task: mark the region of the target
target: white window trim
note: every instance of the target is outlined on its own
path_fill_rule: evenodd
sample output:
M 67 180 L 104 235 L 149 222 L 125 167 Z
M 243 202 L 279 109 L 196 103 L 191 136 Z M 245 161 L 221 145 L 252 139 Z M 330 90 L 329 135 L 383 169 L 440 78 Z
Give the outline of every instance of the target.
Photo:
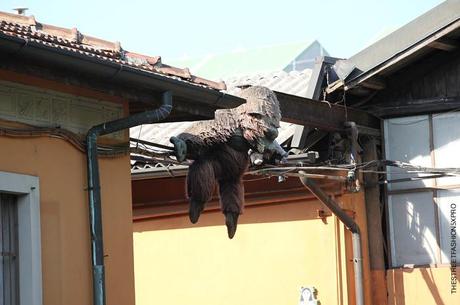
M 390 260 L 390 266 L 394 268 L 397 264 L 396 255 L 395 237 L 394 226 L 394 221 L 392 216 L 393 214 L 393 204 L 391 200 L 391 196 L 387 195 L 387 199 L 388 205 L 387 203 L 388 212 L 388 216 L 389 228 L 388 228 L 390 235 L 390 249 L 391 253 Z
M 0 192 L 10 193 L 17 195 L 18 213 L 18 235 L 19 257 L 19 278 L 20 300 L 20 305 L 42 305 L 42 284 L 41 251 L 40 203 L 39 188 L 39 178 L 34 176 L 5 172 L 0 172 Z
M 459 184 L 455 182 L 451 182 L 439 181 L 443 178 L 432 179 L 432 184 L 423 186 L 408 185 L 397 189 L 390 189 L 388 183 L 385 187 L 386 191 L 387 209 L 386 211 L 388 228 L 387 231 L 389 238 L 388 244 L 391 250 L 388 260 L 390 265 L 394 268 L 409 266 L 430 266 L 432 267 L 447 266 L 451 267 L 449 263 L 443 262 L 445 254 L 442 242 L 447 238 L 443 236 L 443 232 L 441 209 L 440 201 L 442 197 L 441 192 L 449 190 L 455 191 L 460 189 Z M 404 265 L 398 262 L 397 256 L 396 241 L 395 222 L 393 216 L 393 205 L 390 196 L 403 193 L 414 194 L 421 191 L 430 192 L 433 200 L 433 215 L 435 223 L 434 227 L 436 234 L 436 243 L 435 245 L 437 253 L 435 257 L 435 262 L 418 265 L 410 264 Z M 437 120 L 448 118 L 459 115 L 459 111 L 455 112 L 450 112 L 411 116 L 405 116 L 387 119 L 384 120 L 384 150 L 387 160 L 391 151 L 390 142 L 392 134 L 389 134 L 391 120 L 396 119 L 409 119 L 419 123 L 426 121 L 428 122 L 427 130 L 429 135 L 427 138 L 429 142 L 431 165 L 424 165 L 436 168 L 440 166 L 438 163 L 440 159 L 449 160 L 451 158 L 438 155 L 440 146 L 438 141 L 443 133 L 435 132 L 442 127 Z M 451 167 L 449 163 L 443 167 Z M 390 173 L 387 178 L 391 180 Z M 458 260 L 456 265 L 459 266 Z

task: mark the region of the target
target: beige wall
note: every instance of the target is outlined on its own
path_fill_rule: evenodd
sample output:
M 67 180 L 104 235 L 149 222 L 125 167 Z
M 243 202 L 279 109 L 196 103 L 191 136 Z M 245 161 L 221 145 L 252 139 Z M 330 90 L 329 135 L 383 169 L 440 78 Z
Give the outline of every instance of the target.
M 137 305 L 164 304 L 198 304 L 203 305 L 298 304 L 300 296 L 300 286 L 315 286 L 318 290 L 318 298 L 322 304 L 348 304 L 346 265 L 351 266 L 345 257 L 344 237 L 347 233 L 334 217 L 326 217 L 326 223 L 317 218 L 317 210 L 324 209 L 318 201 L 299 200 L 294 203 L 248 207 L 240 218 L 240 223 L 235 237 L 232 241 L 227 238 L 223 215 L 219 212 L 205 213 L 200 219 L 198 225 L 191 225 L 187 216 L 177 216 L 134 222 L 134 245 L 136 292 Z
M 149 217 L 134 222 L 134 244 L 136 295 L 137 305 L 158 304 L 205 304 L 297 304 L 299 300 L 299 288 L 303 285 L 314 285 L 318 290 L 318 298 L 322 304 L 354 304 L 354 290 L 351 242 L 351 236 L 334 217 L 326 217 L 327 223 L 317 218 L 317 210 L 325 210 L 324 206 L 313 200 L 299 199 L 301 195 L 297 194 L 283 198 L 286 203 L 266 203 L 260 206 L 253 205 L 258 199 L 249 199 L 234 240 L 228 240 L 222 213 L 213 211 L 204 214 L 197 225 L 190 224 L 187 216 L 174 214 L 168 217 L 142 213 L 143 206 L 139 204 L 138 216 Z M 335 198 L 346 209 L 356 211 L 355 220 L 360 225 L 362 236 L 365 297 L 365 304 L 384 305 L 460 305 L 460 293 L 450 294 L 450 271 L 448 267 L 381 270 L 369 270 L 367 227 L 363 192 Z M 141 185 L 147 191 L 168 189 L 168 194 L 175 191 L 166 188 L 169 184 L 158 183 L 159 187 L 148 183 Z M 162 198 L 158 207 L 172 205 L 175 200 L 168 204 L 167 198 Z M 164 191 L 151 197 L 166 197 Z M 138 198 L 139 203 L 144 202 L 142 198 Z
M 433 268 L 395 269 L 387 270 L 388 294 L 388 305 L 395 305 L 455 305 L 460 304 L 460 296 L 457 283 L 457 293 L 451 295 L 451 286 L 450 282 L 451 276 L 450 269 L 447 267 Z
M 89 232 L 89 221 L 86 185 L 86 156 L 64 140 L 53 138 L 9 138 L 0 136 L 0 171 L 4 171 L 38 176 L 40 180 L 40 190 L 42 250 L 43 287 L 44 305 L 73 305 L 92 304 L 92 287 Z M 127 156 L 119 158 L 100 160 L 102 193 L 104 244 L 106 258 L 107 304 L 134 304 L 132 244 L 132 222 L 130 172 L 129 158 Z

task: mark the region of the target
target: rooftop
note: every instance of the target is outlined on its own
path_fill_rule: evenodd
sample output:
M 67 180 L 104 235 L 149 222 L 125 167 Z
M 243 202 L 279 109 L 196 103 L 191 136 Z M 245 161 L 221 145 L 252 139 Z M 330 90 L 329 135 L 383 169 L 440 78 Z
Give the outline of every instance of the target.
M 432 48 L 437 48 L 427 39 L 430 37 L 437 39 L 448 33 L 440 31 L 454 25 L 450 31 L 459 26 L 454 24 L 460 20 L 460 0 L 447 0 L 393 32 L 356 54 L 347 60 L 349 65 L 355 68 L 347 79 L 347 82 L 359 78 L 370 71 L 391 60 L 397 61 L 397 56 L 404 52 L 408 51 L 416 45 L 425 42 Z
M 277 71 L 266 73 L 260 73 L 241 76 L 236 76 L 223 79 L 227 85 L 227 92 L 231 94 L 238 95 L 241 86 L 263 86 L 275 91 L 298 96 L 307 97 L 307 91 L 312 72 L 311 68 L 300 71 L 292 71 L 288 72 L 284 71 Z
M 226 80 L 228 87 L 227 92 L 238 96 L 242 86 L 264 86 L 272 90 L 279 92 L 305 97 L 311 74 L 311 69 L 306 69 L 302 71 L 292 71 L 290 72 L 280 71 L 263 74 L 258 74 L 239 77 L 233 77 Z M 176 122 L 172 123 L 161 123 L 138 126 L 130 129 L 130 137 L 163 145 L 171 146 L 169 139 L 172 136 L 176 136 L 184 131 L 191 126 L 194 122 Z M 282 122 L 279 130 L 279 134 L 277 141 L 282 144 L 289 140 L 293 135 L 297 125 L 292 123 Z M 143 168 L 144 165 L 136 164 L 132 170 Z M 145 168 L 151 168 L 152 166 L 147 164 Z
M 318 41 L 304 41 L 300 42 L 282 44 L 246 49 L 241 49 L 229 52 L 218 54 L 213 54 L 199 58 L 188 58 L 172 61 L 176 65 L 182 67 L 189 67 L 192 72 L 215 79 L 225 79 L 231 77 L 239 77 L 257 73 L 262 74 L 272 73 L 274 71 L 283 71 L 293 62 L 308 49 L 312 49 L 312 54 L 307 54 L 312 56 L 312 62 L 316 56 L 321 56 L 328 53 L 323 48 Z
M 42 23 L 38 22 L 33 15 L 29 16 L 0 12 L 0 37 L 6 38 L 13 37 L 21 38 L 28 42 L 38 43 L 51 48 L 73 52 L 85 56 L 108 62 L 114 62 L 154 74 L 173 78 L 188 82 L 188 83 L 217 90 L 225 90 L 226 86 L 224 82 L 217 82 L 202 78 L 191 74 L 188 68 L 179 68 L 168 65 L 162 63 L 160 56 L 149 56 L 135 53 L 124 50 L 119 42 L 113 42 L 94 37 L 89 36 L 79 32 L 77 28 L 68 29 Z

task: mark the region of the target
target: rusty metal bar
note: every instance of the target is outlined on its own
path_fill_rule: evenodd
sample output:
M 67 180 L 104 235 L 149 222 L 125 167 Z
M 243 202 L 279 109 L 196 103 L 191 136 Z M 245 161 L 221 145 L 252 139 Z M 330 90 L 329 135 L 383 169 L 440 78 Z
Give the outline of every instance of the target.
M 304 176 L 305 177 L 300 177 L 302 184 L 319 200 L 330 209 L 333 214 L 337 216 L 342 223 L 352 232 L 353 258 L 354 273 L 355 279 L 356 305 L 364 305 L 363 275 L 361 244 L 361 236 L 359 226 L 338 204 L 329 196 L 311 179 Z
M 282 115 L 282 120 L 288 122 L 321 129 L 329 131 L 341 131 L 344 129 L 343 125 L 345 121 L 354 121 L 358 126 L 358 130 L 361 126 L 366 127 L 360 130 L 361 133 L 380 134 L 380 120 L 367 112 L 349 107 L 345 108 L 345 106 L 333 104 L 323 101 L 319 101 L 274 91 L 280 103 L 280 107 Z M 347 120 L 345 112 L 347 112 Z

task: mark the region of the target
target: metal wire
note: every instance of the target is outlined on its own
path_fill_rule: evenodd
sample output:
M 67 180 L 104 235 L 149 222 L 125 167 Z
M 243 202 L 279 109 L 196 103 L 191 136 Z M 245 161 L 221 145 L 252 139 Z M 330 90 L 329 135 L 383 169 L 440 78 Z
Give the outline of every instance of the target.
M 262 168 L 252 169 L 246 174 L 270 176 L 299 176 L 299 171 L 309 171 L 313 170 L 332 171 L 354 171 L 358 170 L 364 173 L 371 173 L 388 175 L 388 171 L 376 170 L 369 168 L 378 168 L 387 166 L 400 168 L 405 171 L 400 173 L 391 173 L 391 175 L 424 174 L 436 175 L 436 177 L 431 176 L 425 177 L 414 177 L 417 179 L 431 179 L 450 176 L 460 176 L 460 168 L 432 168 L 419 166 L 399 161 L 387 160 L 372 160 L 367 162 L 356 164 L 329 164 L 326 162 L 319 164 L 298 166 L 300 159 L 295 162 L 288 162 L 283 165 L 266 165 Z M 98 146 L 98 153 L 103 157 L 116 157 L 129 154 L 145 157 L 141 161 L 147 164 L 161 164 L 167 167 L 172 164 L 190 165 L 190 162 L 178 162 L 173 156 L 173 147 L 163 145 L 136 139 L 129 139 L 135 143 L 135 147 L 130 147 L 126 144 L 115 146 Z M 0 127 L 0 136 L 25 138 L 48 137 L 62 139 L 70 143 L 81 152 L 86 152 L 86 142 L 75 134 L 64 129 L 52 127 L 41 127 L 31 126 L 26 128 L 18 128 Z M 334 175 L 321 175 L 314 173 L 307 174 L 328 179 L 342 180 L 344 176 Z M 398 181 L 392 180 L 386 180 L 382 183 L 393 183 Z
M 0 127 L 0 136 L 16 138 L 32 138 L 45 137 L 61 139 L 66 141 L 72 145 L 78 150 L 84 153 L 86 152 L 86 142 L 74 133 L 64 129 L 51 127 L 39 127 L 32 126 L 25 128 L 18 128 Z M 131 153 L 153 157 L 173 163 L 176 162 L 174 159 L 170 158 L 171 152 L 160 151 L 156 151 L 141 143 L 138 147 L 129 147 L 128 143 L 122 143 L 124 144 L 114 146 L 102 145 L 98 145 L 98 154 L 103 157 L 116 157 L 126 155 Z

